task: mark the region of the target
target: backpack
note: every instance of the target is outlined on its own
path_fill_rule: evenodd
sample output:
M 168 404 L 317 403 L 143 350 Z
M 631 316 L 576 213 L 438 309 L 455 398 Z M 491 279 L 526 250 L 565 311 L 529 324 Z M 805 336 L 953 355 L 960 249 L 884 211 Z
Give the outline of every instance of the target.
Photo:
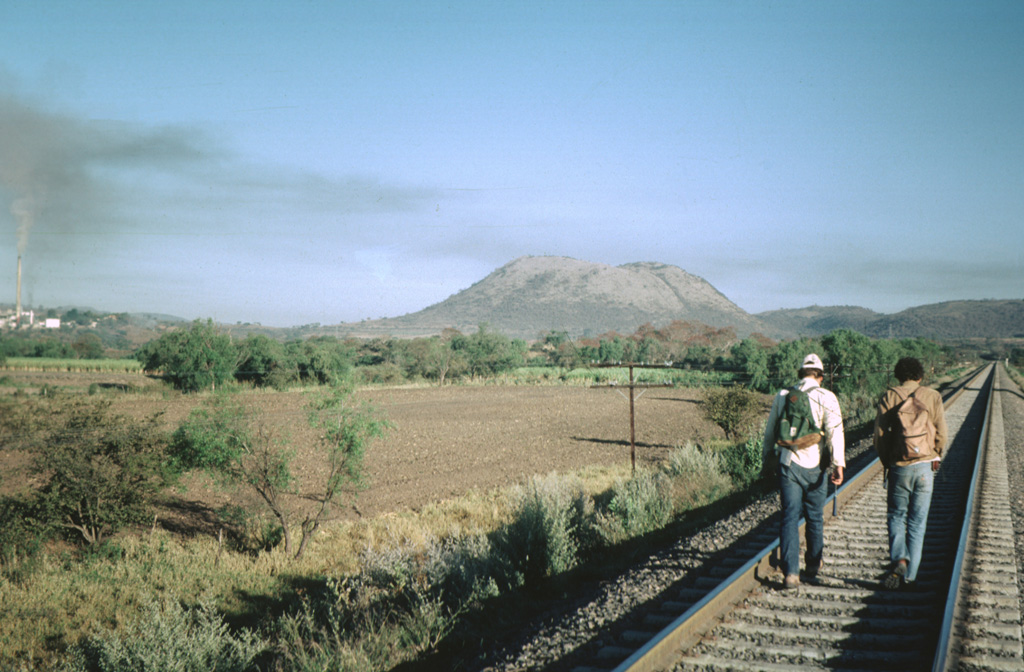
M 912 461 L 936 456 L 935 446 L 936 428 L 926 405 L 913 394 L 905 396 L 896 388 L 891 388 L 901 400 L 891 411 L 890 422 L 890 463 Z
M 817 425 L 811 412 L 809 395 L 798 387 L 793 387 L 786 393 L 783 407 L 777 420 L 775 429 L 776 445 L 781 448 L 796 450 L 808 447 L 820 442 L 824 435 L 822 431 Z

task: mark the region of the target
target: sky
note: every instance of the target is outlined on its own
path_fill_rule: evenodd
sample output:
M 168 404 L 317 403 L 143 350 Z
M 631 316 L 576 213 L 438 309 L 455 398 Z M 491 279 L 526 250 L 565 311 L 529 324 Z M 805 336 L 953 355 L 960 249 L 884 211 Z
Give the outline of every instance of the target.
M 611 265 L 648 261 L 670 264 L 702 277 L 748 313 L 816 305 L 856 305 L 884 313 L 952 299 L 1024 299 L 1024 2 L 726 1 L 291 1 L 5 0 L 0 5 L 0 303 L 15 303 L 18 255 L 23 259 L 22 302 L 33 307 L 72 306 L 279 326 L 349 322 L 412 313 L 444 300 L 518 257 L 552 255 Z

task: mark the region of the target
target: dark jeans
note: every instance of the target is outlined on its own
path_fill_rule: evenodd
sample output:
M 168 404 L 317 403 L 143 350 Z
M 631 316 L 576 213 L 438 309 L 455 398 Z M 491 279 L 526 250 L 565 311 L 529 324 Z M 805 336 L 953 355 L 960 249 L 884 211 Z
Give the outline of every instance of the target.
M 793 463 L 779 466 L 780 491 L 782 511 L 780 530 L 780 558 L 782 571 L 786 576 L 799 574 L 799 522 L 802 515 L 805 519 L 805 535 L 806 543 L 805 562 L 807 566 L 815 566 L 821 562 L 823 551 L 823 509 L 828 492 L 827 485 L 827 471 L 818 467 L 809 470 Z

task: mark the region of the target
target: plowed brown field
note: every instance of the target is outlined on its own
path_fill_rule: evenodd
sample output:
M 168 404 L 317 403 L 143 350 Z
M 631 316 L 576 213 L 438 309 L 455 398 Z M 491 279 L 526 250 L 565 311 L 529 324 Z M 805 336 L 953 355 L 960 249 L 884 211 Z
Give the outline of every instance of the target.
M 370 516 L 458 496 L 474 489 L 487 490 L 523 481 L 532 475 L 570 471 L 590 465 L 630 464 L 630 427 L 628 390 L 603 388 L 510 386 L 450 386 L 361 390 L 356 396 L 372 403 L 392 424 L 390 432 L 370 447 L 365 462 L 368 486 L 345 515 Z M 690 440 L 702 441 L 723 435 L 720 429 L 703 418 L 700 406 L 701 391 L 690 389 L 648 388 L 635 401 L 636 465 L 659 462 L 674 448 Z M 244 398 L 263 413 L 275 432 L 295 450 L 295 467 L 301 479 L 307 479 L 319 469 L 304 409 L 307 398 L 297 392 L 245 394 Z M 159 412 L 168 429 L 174 428 L 203 397 L 174 395 L 112 394 L 115 412 L 141 418 Z M 209 518 L 210 511 L 227 498 L 203 479 L 191 479 L 186 492 L 174 495 L 182 504 L 173 518 L 187 526 L 186 518 Z M 141 376 L 63 373 L 31 375 L 31 381 L 69 388 L 86 388 L 95 381 L 106 387 L 127 384 L 137 387 L 149 384 Z M 29 374 L 8 372 L 7 376 L 28 379 Z M 4 480 L 12 476 L 9 460 Z

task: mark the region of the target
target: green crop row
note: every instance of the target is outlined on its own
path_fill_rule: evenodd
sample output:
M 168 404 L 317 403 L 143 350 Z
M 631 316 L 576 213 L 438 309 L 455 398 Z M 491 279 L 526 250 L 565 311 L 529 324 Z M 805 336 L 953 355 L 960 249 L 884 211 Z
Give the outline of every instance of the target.
M 83 359 L 61 358 L 17 357 L 8 357 L 2 368 L 6 370 L 47 371 L 82 372 L 131 373 L 141 373 L 142 369 L 140 362 L 134 359 Z

